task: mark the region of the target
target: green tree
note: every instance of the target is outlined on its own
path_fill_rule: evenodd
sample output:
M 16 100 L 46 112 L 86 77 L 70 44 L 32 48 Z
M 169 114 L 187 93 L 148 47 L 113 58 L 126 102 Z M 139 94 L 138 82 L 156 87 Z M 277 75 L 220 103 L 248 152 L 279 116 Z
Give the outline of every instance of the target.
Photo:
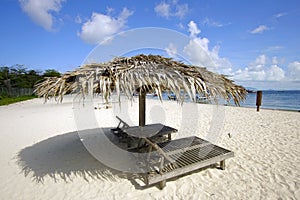
M 18 64 L 11 66 L 10 69 L 9 77 L 11 81 L 11 86 L 17 88 L 17 87 L 24 88 L 28 88 L 27 84 L 26 75 L 27 68 L 22 65 Z
M 11 84 L 10 75 L 10 71 L 9 67 L 5 66 L 4 66 L 0 68 L 0 86 L 6 88 L 7 91 L 6 92 L 9 96 L 11 92 Z
M 44 74 L 43 72 L 43 77 L 61 77 L 61 73 L 53 69 L 48 69 L 46 70 L 45 70 Z
M 5 66 L 1 67 L 0 68 L 0 87 L 5 88 L 7 89 L 1 89 L 2 93 L 2 95 L 6 95 L 11 96 L 12 87 L 13 88 L 33 88 L 36 82 L 43 78 L 40 74 L 42 74 L 38 71 L 32 70 L 28 70 L 27 68 L 22 65 L 17 64 L 10 67 Z
M 11 96 L 12 88 L 33 88 L 36 83 L 45 77 L 60 77 L 61 75 L 59 72 L 53 69 L 48 69 L 44 71 L 44 74 L 40 71 L 29 69 L 23 65 L 17 64 L 10 67 L 4 66 L 0 67 L 0 87 L 6 89 L 1 89 L 1 90 L 4 94 L 5 95 Z

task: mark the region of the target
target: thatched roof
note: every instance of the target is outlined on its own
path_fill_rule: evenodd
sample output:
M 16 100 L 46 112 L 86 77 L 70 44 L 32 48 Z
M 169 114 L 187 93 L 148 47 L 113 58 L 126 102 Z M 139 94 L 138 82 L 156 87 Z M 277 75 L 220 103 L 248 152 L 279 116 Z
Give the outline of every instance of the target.
M 46 99 L 50 97 L 57 97 L 61 101 L 66 93 L 78 93 L 84 95 L 89 94 L 91 95 L 97 93 L 102 94 L 107 100 L 113 91 L 119 96 L 122 92 L 126 94 L 128 98 L 132 98 L 132 94 L 137 91 L 155 91 L 162 100 L 162 91 L 170 91 L 174 93 L 180 101 L 184 99 L 183 93 L 187 93 L 192 101 L 196 101 L 196 95 L 200 94 L 210 98 L 216 98 L 220 97 L 229 100 L 231 97 L 238 106 L 240 101 L 244 100 L 247 93 L 244 87 L 235 84 L 229 79 L 224 76 L 209 71 L 205 68 L 196 66 L 189 65 L 167 58 L 157 55 L 138 55 L 130 58 L 122 57 L 118 57 L 109 62 L 105 63 L 90 64 L 84 65 L 74 71 L 65 73 L 59 78 L 47 78 L 43 81 L 37 84 L 35 91 L 37 95 Z

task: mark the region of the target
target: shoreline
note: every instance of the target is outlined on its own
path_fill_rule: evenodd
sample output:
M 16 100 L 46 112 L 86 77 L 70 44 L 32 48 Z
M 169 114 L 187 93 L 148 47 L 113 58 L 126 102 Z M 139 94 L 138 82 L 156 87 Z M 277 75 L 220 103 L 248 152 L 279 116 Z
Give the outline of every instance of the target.
M 199 102 L 194 103 L 197 104 L 218 105 L 222 106 L 237 107 L 241 107 L 253 109 L 256 109 L 256 105 L 245 105 L 235 106 L 237 105 L 223 103 L 221 104 L 210 103 L 210 102 L 205 103 Z M 264 107 L 264 105 L 260 106 L 260 109 L 265 110 L 283 111 L 292 112 L 300 112 L 300 108 L 299 110 L 295 109 L 277 108 L 274 105 L 274 108 L 270 107 Z M 147 99 L 150 100 L 154 100 L 161 101 L 156 97 L 149 97 L 148 95 Z M 75 98 L 75 96 L 73 95 L 66 95 L 65 98 L 67 99 L 71 98 Z M 163 100 L 163 101 L 167 101 L 174 102 L 174 100 L 164 99 Z M 38 97 L 32 99 L 34 99 L 41 99 L 43 102 L 44 100 L 44 99 L 40 97 L 41 98 Z M 50 99 L 52 100 L 48 100 L 48 102 L 55 102 L 54 99 Z M 32 100 L 31 98 L 27 100 L 23 101 L 20 102 L 24 102 Z M 187 101 L 183 103 L 192 103 L 194 102 Z M 19 102 L 14 102 L 16 103 L 12 103 L 12 104 L 21 103 Z M 4 106 L 9 106 L 7 105 L 1 105 Z M 56 102 L 59 104 L 60 104 L 60 102 Z M 300 90 L 296 90 L 296 91 L 300 91 Z M 100 98 L 101 100 L 101 97 L 97 97 Z M 134 98 L 138 99 L 137 97 Z M 176 103 L 176 100 L 175 101 Z
M 275 108 L 271 108 L 260 106 L 260 110 L 268 110 L 279 111 L 294 112 L 300 112 L 300 110 L 287 109 Z M 239 107 L 244 108 L 255 109 L 256 111 L 256 106 L 242 106 L 226 105 L 222 105 L 224 106 L 235 107 Z
M 300 112 L 300 110 L 289 109 L 277 108 L 272 108 L 260 106 L 260 109 L 263 110 L 269 110 L 278 111 L 295 112 Z M 252 109 L 256 109 L 256 106 L 242 106 L 244 105 L 239 106 L 223 104 L 219 104 L 219 106 L 234 107 L 247 108 Z M 1 105 L 0 107 L 3 107 L 24 102 L 26 102 L 30 101 L 34 99 L 42 99 L 44 102 L 43 98 L 37 98 L 39 97 L 31 99 L 30 99 L 13 103 L 6 105 Z M 216 105 L 218 104 L 208 103 L 194 103 L 197 104 L 212 105 Z M 162 101 L 167 101 L 174 102 L 173 100 L 164 100 Z M 158 99 L 148 98 L 154 100 L 161 101 Z M 193 102 L 183 102 L 185 103 L 189 103 L 193 104 Z M 53 100 L 48 100 L 49 102 L 53 102 Z M 57 102 L 57 104 L 60 104 L 60 102 Z M 115 101 L 114 103 L 116 103 Z M 104 102 L 103 104 L 105 104 Z

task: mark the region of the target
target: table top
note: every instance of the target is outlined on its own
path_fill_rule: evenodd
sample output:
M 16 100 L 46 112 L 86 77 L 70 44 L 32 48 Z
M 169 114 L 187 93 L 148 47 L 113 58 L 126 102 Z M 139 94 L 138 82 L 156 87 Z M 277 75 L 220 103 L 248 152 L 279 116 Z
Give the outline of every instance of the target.
M 177 129 L 167 126 L 164 125 L 160 123 L 155 123 L 157 124 L 150 124 L 143 126 L 134 126 L 122 129 L 124 132 L 131 136 L 141 138 L 145 137 L 148 138 L 154 137 L 167 135 L 171 133 L 177 132 Z

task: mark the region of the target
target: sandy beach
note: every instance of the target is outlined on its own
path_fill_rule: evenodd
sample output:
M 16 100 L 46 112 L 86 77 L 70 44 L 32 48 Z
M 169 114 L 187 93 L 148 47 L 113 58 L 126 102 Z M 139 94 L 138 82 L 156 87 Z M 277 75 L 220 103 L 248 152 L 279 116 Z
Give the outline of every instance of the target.
M 179 131 L 175 138 L 196 135 L 234 152 L 235 156 L 226 160 L 226 170 L 220 170 L 213 167 L 204 169 L 175 179 L 168 180 L 166 187 L 160 191 L 156 186 L 146 187 L 131 180 L 133 175 L 113 169 L 101 163 L 88 152 L 77 133 L 78 128 L 85 127 L 85 123 L 78 125 L 79 116 L 74 105 L 72 97 L 67 97 L 61 104 L 51 101 L 43 105 L 43 99 L 36 99 L 0 107 L 0 140 L 1 144 L 0 169 L 0 199 L 166 199 L 300 199 L 300 112 L 268 110 L 261 109 L 260 113 L 254 108 L 249 108 L 186 103 L 182 106 L 173 101 L 165 101 L 161 103 L 155 100 L 147 100 L 147 123 L 160 122 L 178 129 Z M 131 104 L 124 102 L 120 108 L 118 104 L 113 104 L 112 108 L 106 109 L 100 104 L 95 104 L 98 109 L 88 108 L 94 115 L 89 117 L 97 119 L 95 126 L 104 127 L 112 127 L 117 125 L 114 115 L 118 115 L 132 125 L 138 125 L 138 109 L 137 102 Z

